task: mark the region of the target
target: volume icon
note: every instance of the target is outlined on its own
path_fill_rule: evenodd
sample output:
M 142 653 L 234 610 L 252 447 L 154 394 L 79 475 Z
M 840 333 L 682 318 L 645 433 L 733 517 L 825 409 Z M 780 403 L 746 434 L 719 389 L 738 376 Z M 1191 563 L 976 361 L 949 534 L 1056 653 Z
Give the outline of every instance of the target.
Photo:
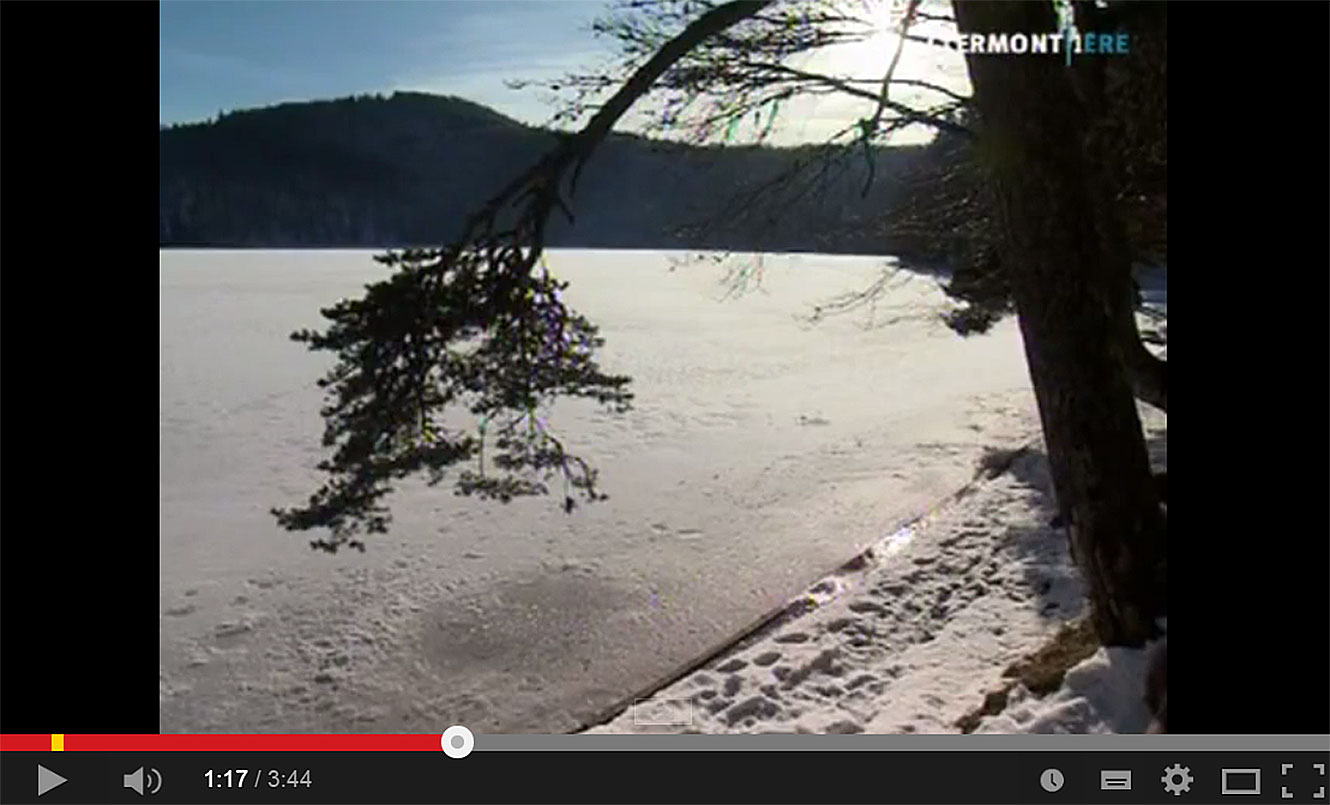
M 154 768 L 145 771 L 144 767 L 140 767 L 132 773 L 123 775 L 124 782 L 123 787 L 134 791 L 141 796 L 146 792 L 153 795 L 160 790 L 162 783 L 162 774 Z

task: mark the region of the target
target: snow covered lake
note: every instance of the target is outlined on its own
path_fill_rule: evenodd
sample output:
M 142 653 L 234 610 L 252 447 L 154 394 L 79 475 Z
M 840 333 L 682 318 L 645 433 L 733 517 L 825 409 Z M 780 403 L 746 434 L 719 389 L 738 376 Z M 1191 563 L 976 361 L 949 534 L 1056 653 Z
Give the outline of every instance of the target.
M 1038 435 L 1037 417 L 1015 321 L 1004 321 L 989 335 L 962 340 L 940 322 L 946 299 L 929 276 L 901 275 L 876 307 L 808 324 L 812 307 L 873 283 L 884 259 L 811 255 L 764 258 L 761 288 L 724 300 L 726 272 L 751 257 L 676 266 L 666 253 L 556 250 L 547 256 L 552 272 L 569 281 L 568 303 L 603 327 L 602 368 L 634 377 L 635 410 L 620 416 L 581 406 L 557 407 L 550 425 L 598 467 L 608 501 L 563 514 L 556 497 L 521 500 L 505 505 L 455 497 L 448 486 L 407 485 L 389 499 L 395 520 L 387 537 L 370 537 L 367 552 L 315 553 L 304 535 L 281 531 L 268 509 L 303 502 L 321 480 L 312 467 L 322 458 L 319 378 L 329 363 L 288 338 L 296 328 L 324 326 L 318 310 L 387 275 L 367 251 L 163 251 L 159 253 L 160 633 L 160 727 L 163 732 L 436 732 L 457 723 L 479 732 L 565 732 L 716 647 L 970 480 L 985 447 L 1014 447 Z

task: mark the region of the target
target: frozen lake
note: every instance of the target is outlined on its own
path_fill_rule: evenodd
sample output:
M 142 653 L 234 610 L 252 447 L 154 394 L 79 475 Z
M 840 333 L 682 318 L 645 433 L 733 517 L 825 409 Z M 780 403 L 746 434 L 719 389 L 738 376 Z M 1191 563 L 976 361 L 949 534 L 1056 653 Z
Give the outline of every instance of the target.
M 552 271 L 569 282 L 568 303 L 602 326 L 604 370 L 634 376 L 635 411 L 619 416 L 579 406 L 555 410 L 551 426 L 598 467 L 609 501 L 564 514 L 555 498 L 526 499 L 507 505 L 454 497 L 447 482 L 434 490 L 411 484 L 388 499 L 395 518 L 389 535 L 370 537 L 366 553 L 311 551 L 307 535 L 282 532 L 267 510 L 302 502 L 319 483 L 320 393 L 314 383 L 329 364 L 287 337 L 294 329 L 323 326 L 318 310 L 386 275 L 367 252 L 160 251 L 159 441 L 160 445 L 160 726 L 163 732 L 437 732 L 458 722 L 477 732 L 563 732 L 704 653 L 970 479 L 985 446 L 1011 446 L 1039 433 L 1016 322 L 1006 320 L 987 336 L 961 340 L 936 318 L 945 298 L 929 277 L 903 277 L 877 307 L 810 325 L 799 317 L 838 294 L 868 287 L 884 265 L 883 259 L 808 255 L 765 258 L 762 290 L 722 301 L 724 272 L 744 259 L 677 267 L 663 253 L 556 250 L 548 256 Z

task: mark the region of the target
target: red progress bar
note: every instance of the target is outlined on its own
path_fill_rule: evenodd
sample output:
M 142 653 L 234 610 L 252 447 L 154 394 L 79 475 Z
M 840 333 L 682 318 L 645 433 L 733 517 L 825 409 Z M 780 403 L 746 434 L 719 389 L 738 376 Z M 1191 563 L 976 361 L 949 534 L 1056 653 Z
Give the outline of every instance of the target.
M 52 747 L 52 739 L 50 734 L 5 734 L 0 736 L 0 751 L 50 751 Z
M 441 735 L 329 735 L 307 734 L 274 735 L 82 734 L 64 734 L 64 751 L 223 751 L 232 752 L 255 751 L 426 751 L 441 752 Z M 0 735 L 0 751 L 52 751 L 51 734 L 21 735 Z

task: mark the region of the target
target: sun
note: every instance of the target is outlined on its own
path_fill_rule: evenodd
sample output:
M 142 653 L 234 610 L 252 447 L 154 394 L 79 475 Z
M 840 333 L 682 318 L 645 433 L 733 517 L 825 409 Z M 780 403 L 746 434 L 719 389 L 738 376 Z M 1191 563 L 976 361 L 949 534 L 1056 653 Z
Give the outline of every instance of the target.
M 856 36 L 858 40 L 823 47 L 812 54 L 806 66 L 839 79 L 858 82 L 881 77 L 899 41 L 898 35 L 899 21 L 892 13 L 894 3 L 889 0 L 850 0 L 840 9 L 854 22 L 845 24 L 843 31 Z
M 867 21 L 880 36 L 889 36 L 895 40 L 907 8 L 907 3 L 903 0 L 858 0 Z
M 855 20 L 844 29 L 861 37 L 856 41 L 824 47 L 811 57 L 808 63 L 809 67 L 850 83 L 857 88 L 876 94 L 883 76 L 901 44 L 900 29 L 906 6 L 904 0 L 850 0 L 841 7 L 844 13 Z M 913 67 L 909 62 L 919 56 L 923 47 L 911 42 L 906 44 L 898 69 L 898 74 Z
M 808 85 L 808 92 L 783 104 L 776 137 L 782 144 L 835 141 L 850 142 L 860 134 L 860 122 L 874 117 L 884 76 L 901 43 L 900 27 L 907 5 L 906 0 L 823 0 L 835 14 L 851 19 L 836 30 L 853 36 L 854 41 L 820 47 L 791 56 L 786 65 L 811 75 L 832 80 L 819 84 L 815 78 Z M 932 110 L 954 99 L 945 92 L 969 94 L 968 76 L 963 56 L 952 49 L 918 41 L 913 37 L 948 39 L 955 37 L 954 25 L 936 18 L 950 15 L 950 4 L 939 0 L 922 0 L 919 9 L 932 19 L 918 21 L 910 28 L 912 38 L 906 41 L 893 77 L 898 81 L 889 90 L 890 101 L 923 110 Z M 893 130 L 881 142 L 896 145 L 921 144 L 932 141 L 935 131 L 927 126 L 911 125 Z M 888 110 L 883 119 L 892 121 L 898 113 Z M 941 93 L 924 85 L 945 88 Z

